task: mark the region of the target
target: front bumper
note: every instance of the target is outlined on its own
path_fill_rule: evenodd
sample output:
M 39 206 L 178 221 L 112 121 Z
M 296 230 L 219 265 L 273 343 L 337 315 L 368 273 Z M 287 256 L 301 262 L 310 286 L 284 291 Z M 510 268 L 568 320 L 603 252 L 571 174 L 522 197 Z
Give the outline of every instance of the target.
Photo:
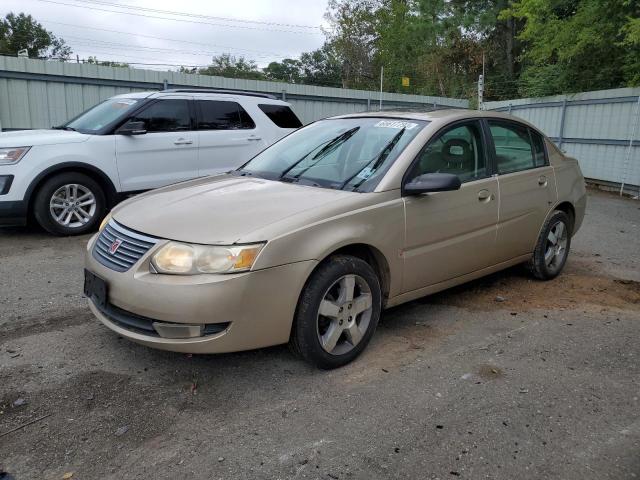
M 0 226 L 22 226 L 26 225 L 27 217 L 28 205 L 26 201 L 4 201 L 0 200 Z
M 154 348 L 187 353 L 220 353 L 260 348 L 284 343 L 288 341 L 298 298 L 306 280 L 318 262 L 314 261 L 300 262 L 239 274 L 182 276 L 154 274 L 149 271 L 149 259 L 165 242 L 160 242 L 150 250 L 127 272 L 116 272 L 96 261 L 91 253 L 97 234 L 89 242 L 85 259 L 86 268 L 106 281 L 108 286 L 108 302 L 120 312 L 136 317 L 174 324 L 202 325 L 203 336 L 188 338 L 166 338 L 137 329 L 128 328 L 109 314 L 102 312 L 89 300 L 90 307 L 95 316 L 110 329 L 131 340 Z M 212 325 L 224 326 L 217 333 Z

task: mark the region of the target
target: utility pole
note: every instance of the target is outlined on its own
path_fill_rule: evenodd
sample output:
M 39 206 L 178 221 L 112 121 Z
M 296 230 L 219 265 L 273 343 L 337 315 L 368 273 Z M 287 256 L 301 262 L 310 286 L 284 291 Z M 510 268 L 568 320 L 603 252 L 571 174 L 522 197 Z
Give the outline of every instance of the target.
M 478 81 L 478 110 L 483 110 L 483 103 L 484 83 L 484 75 L 480 75 Z
M 381 66 L 380 79 L 380 86 L 379 105 L 379 111 L 383 110 L 382 109 L 382 98 L 383 84 L 384 66 Z

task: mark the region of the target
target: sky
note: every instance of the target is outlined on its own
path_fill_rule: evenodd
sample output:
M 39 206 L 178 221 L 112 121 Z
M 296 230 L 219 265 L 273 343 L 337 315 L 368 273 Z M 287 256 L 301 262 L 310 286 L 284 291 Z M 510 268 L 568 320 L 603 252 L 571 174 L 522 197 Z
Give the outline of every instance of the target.
M 295 58 L 304 52 L 319 48 L 325 40 L 320 27 L 327 25 L 324 16 L 328 0 L 185 0 L 181 2 L 161 0 L 1 0 L 0 14 L 3 18 L 9 12 L 30 14 L 48 30 L 64 40 L 81 59 L 94 56 L 101 60 L 121 61 L 140 68 L 161 69 L 178 69 L 177 65 L 202 66 L 209 64 L 212 56 L 227 53 L 253 60 L 261 67 L 284 58 Z

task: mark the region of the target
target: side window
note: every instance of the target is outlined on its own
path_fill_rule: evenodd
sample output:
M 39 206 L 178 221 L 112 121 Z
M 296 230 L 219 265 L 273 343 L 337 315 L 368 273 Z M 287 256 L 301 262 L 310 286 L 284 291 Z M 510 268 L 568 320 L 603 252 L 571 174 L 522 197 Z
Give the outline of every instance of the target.
M 302 124 L 291 108 L 285 105 L 269 104 L 259 104 L 258 106 L 272 122 L 281 128 L 298 128 L 302 126 Z
M 521 171 L 533 168 L 537 166 L 534 159 L 532 141 L 527 127 L 511 123 L 498 122 L 489 120 L 490 131 L 494 142 L 496 154 L 498 173 L 503 174 Z M 544 152 L 542 160 L 544 163 Z
M 449 173 L 457 175 L 463 183 L 483 178 L 488 176 L 480 126 L 476 121 L 465 124 L 456 126 L 440 134 L 429 142 L 420 154 L 419 158 L 410 175 L 409 180 L 428 173 Z
M 544 145 L 544 141 L 541 135 L 534 131 L 530 129 L 529 130 L 533 146 L 534 156 L 534 162 L 536 167 L 541 167 L 547 164 L 545 149 Z
M 187 100 L 175 99 L 169 99 L 158 101 L 131 117 L 131 121 L 144 121 L 147 132 L 165 132 L 191 130 L 191 117 Z
M 205 130 L 251 129 L 255 128 L 255 124 L 249 115 L 237 102 L 229 101 L 197 100 L 196 105 L 198 117 L 198 129 Z

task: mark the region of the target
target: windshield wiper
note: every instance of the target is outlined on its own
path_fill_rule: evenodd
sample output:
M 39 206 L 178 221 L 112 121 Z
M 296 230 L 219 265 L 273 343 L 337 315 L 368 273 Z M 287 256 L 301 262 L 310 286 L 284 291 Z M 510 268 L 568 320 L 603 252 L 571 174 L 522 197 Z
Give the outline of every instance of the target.
M 346 131 L 329 141 L 325 145 L 311 160 L 318 160 L 294 176 L 287 178 L 293 181 L 299 179 L 301 175 L 314 166 L 325 156 L 354 135 L 360 128 L 359 126 Z M 318 147 L 316 147 L 306 154 L 282 172 L 279 179 L 284 179 L 288 173 L 310 155 Z
M 77 131 L 75 128 L 63 125 L 58 125 L 60 126 L 53 126 L 52 129 L 70 131 Z
M 344 188 L 347 185 L 362 172 L 366 170 L 372 163 L 370 174 L 365 178 L 364 178 L 353 186 L 352 191 L 354 191 L 361 186 L 386 159 L 390 153 L 399 141 L 407 128 L 402 128 L 381 151 L 377 156 L 365 164 L 365 166 L 356 172 L 340 185 L 340 190 Z

